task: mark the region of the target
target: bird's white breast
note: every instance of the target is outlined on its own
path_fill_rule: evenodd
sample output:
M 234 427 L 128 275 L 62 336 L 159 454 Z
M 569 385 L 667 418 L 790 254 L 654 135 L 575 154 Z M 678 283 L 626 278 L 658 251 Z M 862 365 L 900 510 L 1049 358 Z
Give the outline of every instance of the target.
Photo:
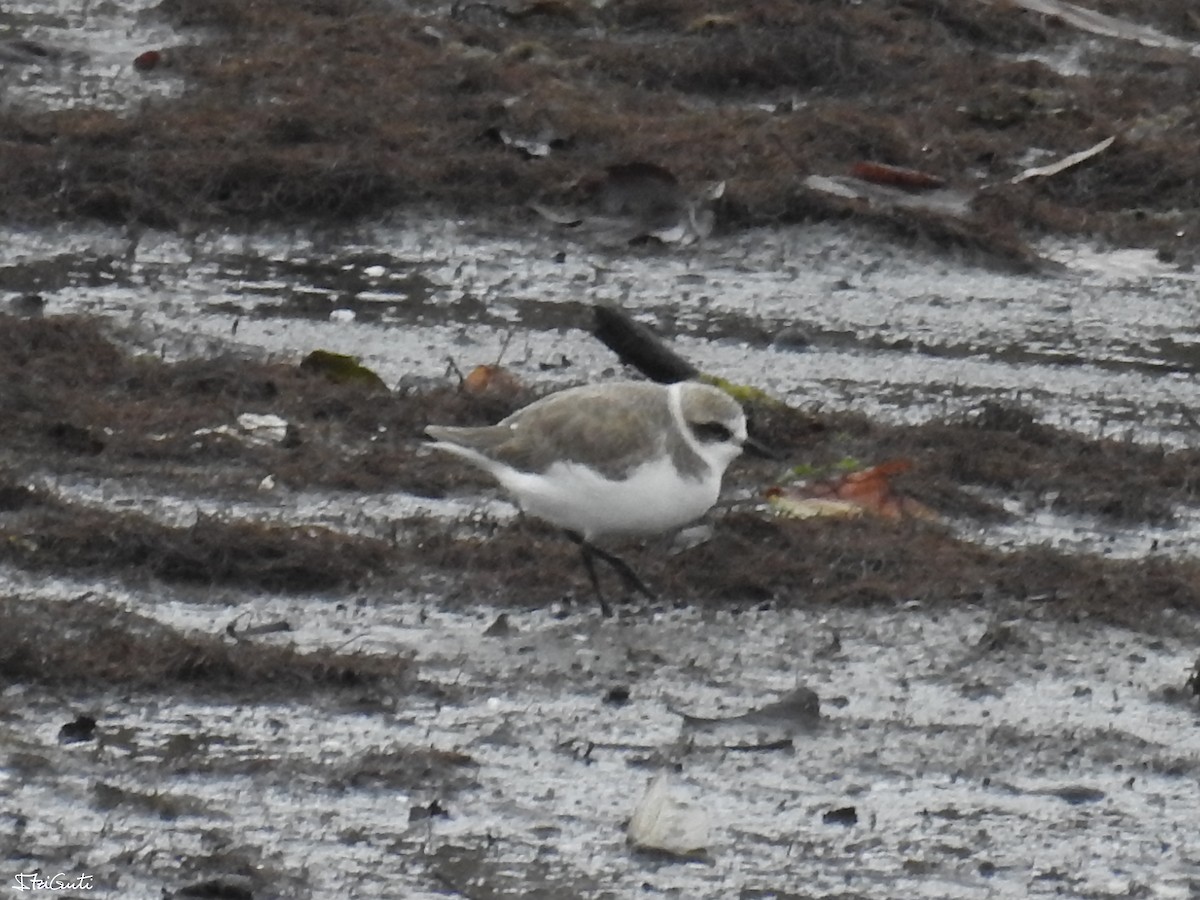
M 704 514 L 717 501 L 722 473 L 710 466 L 701 478 L 682 478 L 669 456 L 662 455 L 638 466 L 623 480 L 610 481 L 589 467 L 577 463 L 556 462 L 540 475 L 507 469 L 495 473 L 501 482 L 517 499 L 526 512 L 556 525 L 579 533 L 588 539 L 608 534 L 636 534 L 661 532 L 680 527 Z

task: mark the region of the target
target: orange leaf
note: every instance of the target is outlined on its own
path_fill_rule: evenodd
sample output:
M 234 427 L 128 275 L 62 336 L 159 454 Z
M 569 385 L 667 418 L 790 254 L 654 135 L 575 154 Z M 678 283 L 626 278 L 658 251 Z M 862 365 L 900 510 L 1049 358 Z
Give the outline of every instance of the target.
M 498 365 L 477 365 L 465 378 L 462 385 L 464 391 L 473 394 L 510 394 L 514 395 L 522 390 L 522 385 L 515 375 Z

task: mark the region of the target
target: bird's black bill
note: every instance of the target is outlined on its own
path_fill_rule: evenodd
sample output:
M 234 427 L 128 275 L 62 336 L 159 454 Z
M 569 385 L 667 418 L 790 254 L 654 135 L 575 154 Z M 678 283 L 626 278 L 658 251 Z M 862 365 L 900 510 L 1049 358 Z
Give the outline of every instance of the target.
M 749 455 L 772 460 L 777 460 L 782 458 L 780 454 L 772 448 L 752 437 L 748 437 L 743 443 L 743 450 Z

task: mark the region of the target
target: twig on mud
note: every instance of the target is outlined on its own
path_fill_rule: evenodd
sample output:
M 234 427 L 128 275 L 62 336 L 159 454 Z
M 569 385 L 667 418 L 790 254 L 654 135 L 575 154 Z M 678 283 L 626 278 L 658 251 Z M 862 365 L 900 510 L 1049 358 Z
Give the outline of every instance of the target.
M 285 620 L 278 620 L 260 625 L 248 627 L 240 630 L 235 627 L 239 617 L 231 621 L 225 628 L 225 633 L 234 640 L 240 642 L 249 638 L 263 635 L 292 631 L 290 624 Z
M 1115 135 L 1103 140 L 1089 148 L 1067 156 L 1053 163 L 1042 166 L 1028 168 L 1012 178 L 1008 183 L 1015 184 L 1034 178 L 1046 177 L 1058 174 L 1079 164 L 1097 155 L 1110 147 L 1115 140 Z
M 701 373 L 697 368 L 665 345 L 649 328 L 635 321 L 628 313 L 616 306 L 596 304 L 594 308 L 595 324 L 593 330 L 595 337 L 616 353 L 622 362 L 635 368 L 651 380 L 666 384 L 693 379 Z
M 447 366 L 446 375 L 454 374 L 458 377 L 460 389 L 469 388 L 478 391 L 485 387 L 489 376 L 502 370 L 501 362 L 516 332 L 516 327 L 511 327 L 505 335 L 494 363 L 476 366 L 469 375 L 464 375 L 455 358 L 451 356 L 446 357 Z M 486 376 L 482 380 L 486 383 L 479 385 L 474 382 L 481 377 L 476 373 L 482 373 Z
M 446 376 L 453 374 L 458 377 L 460 388 L 465 381 L 466 377 L 459 367 L 453 356 L 447 356 L 446 361 L 447 365 Z

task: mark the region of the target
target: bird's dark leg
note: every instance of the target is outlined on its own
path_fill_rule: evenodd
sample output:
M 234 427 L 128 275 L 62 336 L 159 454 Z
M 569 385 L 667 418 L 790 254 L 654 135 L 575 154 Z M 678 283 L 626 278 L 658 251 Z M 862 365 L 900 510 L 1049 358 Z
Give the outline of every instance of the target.
M 614 555 L 592 544 L 576 532 L 567 530 L 566 535 L 579 546 L 585 567 L 600 603 L 602 614 L 607 617 L 612 616 L 612 610 L 603 595 L 595 569 L 594 559 L 598 557 L 609 565 L 620 577 L 627 591 L 641 594 L 651 601 L 656 600 L 655 596 L 625 561 Z
M 612 609 L 604 597 L 594 565 L 593 547 L 577 533 L 568 531 L 568 535 L 579 547 L 584 565 L 592 584 L 601 609 L 602 615 L 607 618 L 613 615 Z
M 647 599 L 651 601 L 658 600 L 656 596 L 624 560 L 594 545 L 585 544 L 590 548 L 591 552 L 605 561 L 614 569 L 621 578 L 627 590 L 632 593 L 640 593 Z

